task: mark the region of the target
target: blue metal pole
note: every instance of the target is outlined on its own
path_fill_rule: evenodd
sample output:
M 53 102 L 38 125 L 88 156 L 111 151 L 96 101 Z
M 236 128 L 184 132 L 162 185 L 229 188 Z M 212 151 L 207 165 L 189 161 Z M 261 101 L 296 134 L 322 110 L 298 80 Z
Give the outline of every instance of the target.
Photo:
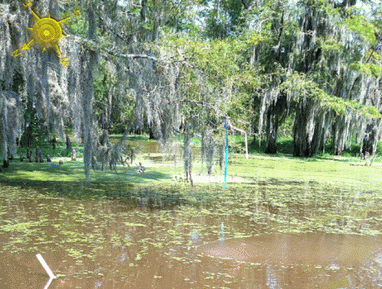
M 225 167 L 224 180 L 224 184 L 223 188 L 226 188 L 227 171 L 228 161 L 228 134 L 227 121 L 225 117 L 225 122 L 224 126 L 226 130 L 226 143 L 225 160 Z

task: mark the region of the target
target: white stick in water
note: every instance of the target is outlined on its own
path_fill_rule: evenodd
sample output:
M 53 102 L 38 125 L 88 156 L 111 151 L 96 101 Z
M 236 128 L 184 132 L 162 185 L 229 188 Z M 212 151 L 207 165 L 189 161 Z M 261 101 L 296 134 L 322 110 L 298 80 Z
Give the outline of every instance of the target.
M 56 277 L 53 273 L 49 267 L 46 262 L 41 255 L 42 254 L 37 254 L 36 256 L 40 263 L 43 267 L 47 273 L 49 275 L 50 279 L 55 279 Z
M 54 280 L 54 278 L 50 278 L 44 288 L 44 289 L 48 289 L 48 288 L 53 280 Z

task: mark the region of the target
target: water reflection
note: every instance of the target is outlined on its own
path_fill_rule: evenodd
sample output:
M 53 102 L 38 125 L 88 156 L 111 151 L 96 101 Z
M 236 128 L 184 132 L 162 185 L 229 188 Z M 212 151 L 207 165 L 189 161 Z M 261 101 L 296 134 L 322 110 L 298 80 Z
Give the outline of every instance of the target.
M 225 240 L 224 242 L 212 242 L 199 247 L 198 251 L 204 255 L 222 258 L 230 258 L 235 260 L 265 264 L 297 265 L 301 264 L 310 265 L 324 265 L 333 270 L 341 266 L 360 264 L 365 260 L 369 259 L 382 251 L 381 237 L 349 235 L 324 234 L 320 233 L 307 233 L 305 234 L 274 234 L 258 236 L 247 238 Z
M 277 277 L 276 271 L 271 267 L 267 266 L 269 267 L 266 267 L 266 276 L 267 276 L 266 280 L 266 284 L 269 289 L 273 289 L 282 288 L 278 286 Z
M 234 266 L 228 271 L 230 275 L 234 274 L 236 279 L 248 277 L 252 280 L 262 280 L 261 283 L 268 288 L 284 288 L 290 286 L 294 288 L 304 288 L 317 285 L 321 288 L 336 288 L 352 286 L 361 278 L 367 277 L 367 284 L 380 284 L 382 271 L 380 262 L 382 246 L 380 237 L 368 237 L 348 235 L 317 234 L 289 235 L 282 234 L 277 236 L 273 235 L 241 239 L 227 240 L 223 243 L 219 241 L 200 246 L 198 252 L 211 258 L 205 262 L 216 263 L 218 259 L 227 262 L 226 258 L 234 260 L 246 261 L 240 266 L 253 271 L 257 277 L 249 276 L 241 269 Z M 264 275 L 258 274 L 264 271 Z
M 102 286 L 102 282 L 101 281 L 97 281 L 95 285 L 94 289 L 100 288 Z
M 214 286 L 228 286 L 246 288 L 304 288 L 308 287 L 331 288 L 347 287 L 354 288 L 360 279 L 365 284 L 381 284 L 381 257 L 380 238 L 373 238 L 357 236 L 325 236 L 315 237 L 315 233 L 308 236 L 311 240 L 287 235 L 273 236 L 261 236 L 254 238 L 235 240 L 230 239 L 199 246 L 195 253 L 202 253 L 201 258 L 196 254 L 188 254 L 182 246 L 174 245 L 168 256 L 153 245 L 148 247 L 146 255 L 131 246 L 111 246 L 98 253 L 94 263 L 103 265 L 81 278 L 77 271 L 69 271 L 69 267 L 78 270 L 82 267 L 76 265 L 68 259 L 63 270 L 69 276 L 54 281 L 49 288 L 127 288 L 146 288 L 150 287 L 161 288 L 201 288 L 205 285 Z M 25 253 L 20 253 L 17 260 L 12 256 L 0 256 L 8 265 L 0 266 L 1 278 L 8 277 L 4 280 L 0 280 L 1 288 L 20 288 L 18 284 L 23 284 L 23 288 L 43 288 L 46 281 L 46 274 Z M 21 283 L 17 283 L 9 276 L 8 266 L 13 263 L 13 270 L 21 271 L 24 278 L 18 279 Z M 58 261 L 54 262 L 53 256 L 48 254 L 47 259 L 52 268 L 58 268 Z M 200 239 L 197 230 L 190 230 L 190 239 Z M 36 277 L 40 275 L 40 283 L 36 282 Z M 141 259 L 137 260 L 137 254 L 141 254 Z M 336 245 L 342 243 L 343 249 Z M 269 251 L 275 251 L 279 254 L 273 254 Z M 237 263 L 238 259 L 245 263 Z M 306 246 L 313 246 L 309 250 Z M 35 281 L 31 282 L 32 277 Z

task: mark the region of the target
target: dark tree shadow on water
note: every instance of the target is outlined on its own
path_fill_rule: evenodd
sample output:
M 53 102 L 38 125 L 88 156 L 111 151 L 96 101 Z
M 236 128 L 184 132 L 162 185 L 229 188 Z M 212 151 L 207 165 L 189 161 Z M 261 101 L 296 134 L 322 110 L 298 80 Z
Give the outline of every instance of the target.
M 91 173 L 91 182 L 87 184 L 84 174 L 83 164 L 79 162 L 67 162 L 60 166 L 58 162 L 48 163 L 30 163 L 13 161 L 9 168 L 3 170 L 0 174 L 0 184 L 7 186 L 29 190 L 54 197 L 63 197 L 72 199 L 83 200 L 96 199 L 103 198 L 123 200 L 135 206 L 143 206 L 150 209 L 171 208 L 178 205 L 186 204 L 187 202 L 179 188 L 169 185 L 161 185 L 160 180 L 169 179 L 169 175 L 147 169 L 144 174 L 138 175 L 136 167 L 124 168 L 117 168 L 117 172 L 108 170 L 104 171 L 96 171 Z M 37 174 L 33 178 L 33 173 Z M 158 182 L 153 184 L 153 180 Z

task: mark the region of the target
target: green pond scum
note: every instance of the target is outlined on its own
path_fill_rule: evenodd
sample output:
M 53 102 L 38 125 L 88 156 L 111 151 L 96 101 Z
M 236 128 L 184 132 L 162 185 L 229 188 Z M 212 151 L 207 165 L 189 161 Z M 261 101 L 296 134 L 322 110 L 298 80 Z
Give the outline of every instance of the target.
M 360 266 L 339 266 L 335 263 L 287 264 L 268 264 L 264 261 L 239 261 L 232 257 L 206 256 L 197 249 L 221 240 L 221 223 L 224 222 L 224 240 L 246 240 L 251 237 L 278 234 L 328 234 L 370 236 L 379 236 L 382 232 L 382 217 L 380 163 L 376 162 L 371 166 L 351 166 L 356 160 L 340 158 L 308 160 L 285 157 L 252 156 L 248 160 L 240 155 L 234 155 L 230 163 L 227 189 L 222 188 L 220 169 L 215 169 L 213 177 L 205 176 L 201 164 L 194 165 L 194 187 L 187 182 L 171 181 L 174 173 L 173 161 L 154 162 L 141 155 L 147 168 L 144 175 L 137 175 L 135 167 L 118 167 L 117 172 L 97 171 L 92 173 L 90 184 L 85 181 L 82 162 L 65 160 L 64 165 L 59 165 L 55 159 L 52 163 L 36 164 L 13 161 L 8 169 L 4 169 L 0 176 L 0 288 L 37 288 L 43 288 L 48 278 L 34 255 L 40 252 L 58 279 L 53 281 L 49 288 L 241 288 L 256 284 L 261 288 L 269 288 L 269 280 L 276 282 L 280 288 L 300 288 L 298 284 L 310 287 L 328 288 L 357 286 L 361 280 L 370 285 L 377 284 L 380 272 L 379 252 L 371 252 L 372 258 Z M 295 285 L 285 285 L 288 278 L 292 278 Z M 229 247 L 222 255 L 231 256 Z M 12 272 L 21 272 L 16 277 Z

